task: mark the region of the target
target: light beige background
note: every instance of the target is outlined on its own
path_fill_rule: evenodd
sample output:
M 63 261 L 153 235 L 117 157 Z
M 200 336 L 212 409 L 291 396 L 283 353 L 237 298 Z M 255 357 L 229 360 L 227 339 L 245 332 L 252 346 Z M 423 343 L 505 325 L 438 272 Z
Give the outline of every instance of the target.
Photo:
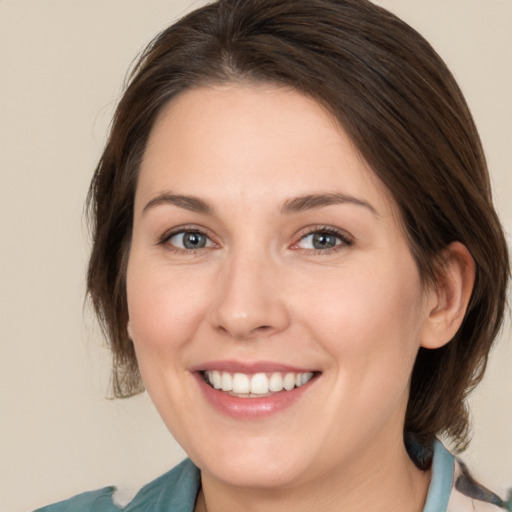
M 82 308 L 88 241 L 82 215 L 88 183 L 105 139 L 106 131 L 126 70 L 135 56 L 154 34 L 188 9 L 191 0 L 0 0 L 0 342 L 0 511 L 21 512 L 87 490 L 111 484 L 132 487 L 150 480 L 177 463 L 184 455 L 162 425 L 146 395 L 123 401 L 107 401 L 104 397 L 108 387 L 109 357 L 90 313 Z M 425 34 L 449 64 L 462 86 L 480 129 L 492 173 L 497 204 L 508 233 L 512 230 L 512 8 L 511 0 L 379 0 Z M 465 456 L 479 475 L 501 487 L 512 483 L 512 349 L 509 327 L 492 357 L 487 378 L 472 399 L 475 430 L 473 444 Z

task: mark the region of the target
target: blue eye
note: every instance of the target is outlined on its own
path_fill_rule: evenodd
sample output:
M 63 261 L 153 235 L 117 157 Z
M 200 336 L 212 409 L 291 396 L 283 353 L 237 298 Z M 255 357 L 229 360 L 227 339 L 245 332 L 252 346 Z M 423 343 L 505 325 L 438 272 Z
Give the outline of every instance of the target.
M 194 250 L 201 249 L 207 247 L 211 247 L 213 244 L 211 240 L 203 233 L 195 231 L 181 231 L 170 236 L 167 240 L 171 245 L 179 249 Z
M 301 238 L 297 245 L 299 248 L 309 250 L 327 250 L 332 249 L 340 245 L 350 245 L 350 240 L 345 236 L 340 233 L 326 230 L 318 230 L 307 234 L 302 237 Z

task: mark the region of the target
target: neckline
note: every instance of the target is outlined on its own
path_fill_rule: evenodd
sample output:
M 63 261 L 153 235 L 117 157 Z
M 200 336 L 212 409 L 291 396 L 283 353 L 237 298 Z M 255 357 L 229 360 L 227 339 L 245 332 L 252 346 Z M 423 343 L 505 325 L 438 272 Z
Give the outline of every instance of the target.
M 137 505 L 141 505 L 141 499 L 145 504 L 147 500 L 152 502 L 153 510 L 174 510 L 178 512 L 190 512 L 194 510 L 194 506 L 200 487 L 200 471 L 188 457 L 171 471 L 142 489 L 130 504 L 125 508 L 126 512 L 137 509 Z M 432 475 L 423 512 L 446 512 L 451 493 L 454 473 L 454 457 L 443 445 L 440 441 L 435 440 L 433 448 Z M 158 489 L 156 495 L 153 493 Z

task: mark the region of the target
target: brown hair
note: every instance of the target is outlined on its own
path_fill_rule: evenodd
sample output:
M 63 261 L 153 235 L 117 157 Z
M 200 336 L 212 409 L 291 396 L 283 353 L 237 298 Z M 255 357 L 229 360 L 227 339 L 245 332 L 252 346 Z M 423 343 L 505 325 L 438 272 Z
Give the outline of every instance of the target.
M 451 73 L 430 45 L 415 31 L 392 14 L 365 0 L 221 0 L 197 9 L 158 35 L 140 57 L 117 109 L 108 142 L 96 170 L 89 193 L 88 202 L 94 242 L 88 270 L 88 292 L 108 338 L 114 359 L 113 386 L 114 396 L 129 396 L 143 389 L 132 343 L 126 332 L 127 316 L 125 274 L 130 242 L 134 199 L 139 165 L 155 118 L 166 104 L 181 91 L 202 85 L 241 81 L 254 81 L 288 85 L 311 97 L 327 108 L 338 120 L 370 166 L 392 194 L 398 206 L 412 252 L 424 282 L 434 284 L 441 250 L 455 240 L 467 246 L 476 264 L 476 283 L 463 324 L 451 342 L 438 350 L 420 349 L 413 372 L 404 430 L 427 447 L 436 435 L 443 433 L 451 437 L 457 448 L 463 448 L 468 438 L 468 416 L 464 398 L 480 380 L 504 313 L 509 267 L 506 241 L 492 204 L 490 182 L 479 137 L 467 105 Z

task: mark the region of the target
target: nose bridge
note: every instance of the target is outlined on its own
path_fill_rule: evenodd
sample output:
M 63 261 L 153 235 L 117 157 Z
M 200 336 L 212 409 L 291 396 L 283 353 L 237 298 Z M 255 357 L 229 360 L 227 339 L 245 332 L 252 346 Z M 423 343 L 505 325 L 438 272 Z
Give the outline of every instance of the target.
M 282 299 L 283 295 L 278 291 L 279 271 L 278 264 L 272 256 L 260 246 L 259 250 L 248 247 L 241 247 L 233 250 L 220 270 L 217 283 L 218 287 L 210 318 L 213 327 L 241 340 L 259 336 L 268 336 L 274 333 L 285 329 L 288 323 L 288 316 L 286 305 Z

